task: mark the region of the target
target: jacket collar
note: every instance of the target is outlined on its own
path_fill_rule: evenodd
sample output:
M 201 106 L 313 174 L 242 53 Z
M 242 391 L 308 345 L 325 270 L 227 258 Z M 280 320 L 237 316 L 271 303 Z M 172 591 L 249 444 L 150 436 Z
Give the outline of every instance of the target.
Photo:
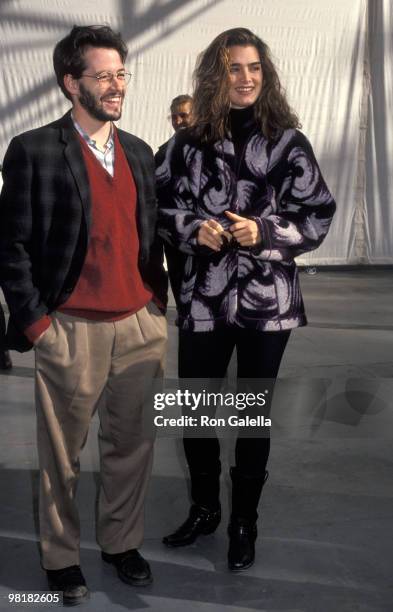
M 82 151 L 75 128 L 72 121 L 70 110 L 59 120 L 60 134 L 60 139 L 65 144 L 64 155 L 75 181 L 81 200 L 84 214 L 87 225 L 88 231 L 90 230 L 91 213 L 90 215 L 91 208 L 90 191 L 87 171 L 84 163 Z

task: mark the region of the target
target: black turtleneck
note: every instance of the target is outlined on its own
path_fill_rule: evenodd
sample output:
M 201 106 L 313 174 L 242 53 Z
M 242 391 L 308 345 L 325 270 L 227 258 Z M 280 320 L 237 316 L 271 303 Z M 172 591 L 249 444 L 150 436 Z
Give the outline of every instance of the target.
M 237 166 L 243 153 L 244 148 L 251 134 L 257 130 L 257 124 L 254 117 L 254 106 L 252 105 L 242 109 L 237 109 L 231 108 L 229 114 L 229 124 L 235 151 L 236 166 Z

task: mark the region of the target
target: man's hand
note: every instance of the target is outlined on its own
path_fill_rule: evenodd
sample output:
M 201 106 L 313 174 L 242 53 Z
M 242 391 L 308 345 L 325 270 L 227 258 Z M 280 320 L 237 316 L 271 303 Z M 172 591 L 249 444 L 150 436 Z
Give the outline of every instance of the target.
M 254 220 L 243 217 L 229 211 L 225 211 L 225 213 L 230 220 L 234 222 L 229 228 L 232 235 L 241 246 L 246 247 L 259 245 L 262 240 L 258 226 Z
M 232 238 L 232 235 L 228 232 L 224 230 L 220 223 L 219 223 L 213 219 L 208 220 L 203 222 L 200 227 L 198 232 L 197 239 L 198 244 L 207 246 L 216 252 L 220 251 L 223 244 L 223 237 L 226 237 L 229 242 Z

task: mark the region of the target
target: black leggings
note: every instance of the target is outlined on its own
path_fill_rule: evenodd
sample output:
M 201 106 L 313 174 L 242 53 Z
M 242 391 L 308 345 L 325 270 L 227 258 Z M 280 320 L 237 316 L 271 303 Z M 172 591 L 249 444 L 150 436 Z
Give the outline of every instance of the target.
M 225 375 L 235 346 L 237 353 L 237 378 L 276 379 L 281 361 L 291 331 L 263 332 L 237 327 L 227 327 L 213 332 L 199 332 L 179 331 L 179 357 L 178 366 L 179 378 L 207 378 L 222 379 Z M 206 473 L 218 473 L 220 464 L 220 446 L 217 437 L 199 438 L 185 438 L 183 440 L 186 457 L 191 474 Z M 270 437 L 258 438 L 246 438 L 238 437 L 235 450 L 236 466 L 242 474 L 255 477 L 264 475 L 270 449 Z

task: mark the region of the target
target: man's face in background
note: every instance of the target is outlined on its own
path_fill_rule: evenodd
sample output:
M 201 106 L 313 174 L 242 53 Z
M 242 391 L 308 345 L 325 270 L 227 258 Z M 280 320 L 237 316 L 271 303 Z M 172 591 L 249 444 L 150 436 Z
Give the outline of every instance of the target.
M 191 102 L 185 102 L 174 106 L 171 110 L 171 119 L 172 127 L 176 133 L 179 129 L 185 128 L 189 126 L 191 121 Z

